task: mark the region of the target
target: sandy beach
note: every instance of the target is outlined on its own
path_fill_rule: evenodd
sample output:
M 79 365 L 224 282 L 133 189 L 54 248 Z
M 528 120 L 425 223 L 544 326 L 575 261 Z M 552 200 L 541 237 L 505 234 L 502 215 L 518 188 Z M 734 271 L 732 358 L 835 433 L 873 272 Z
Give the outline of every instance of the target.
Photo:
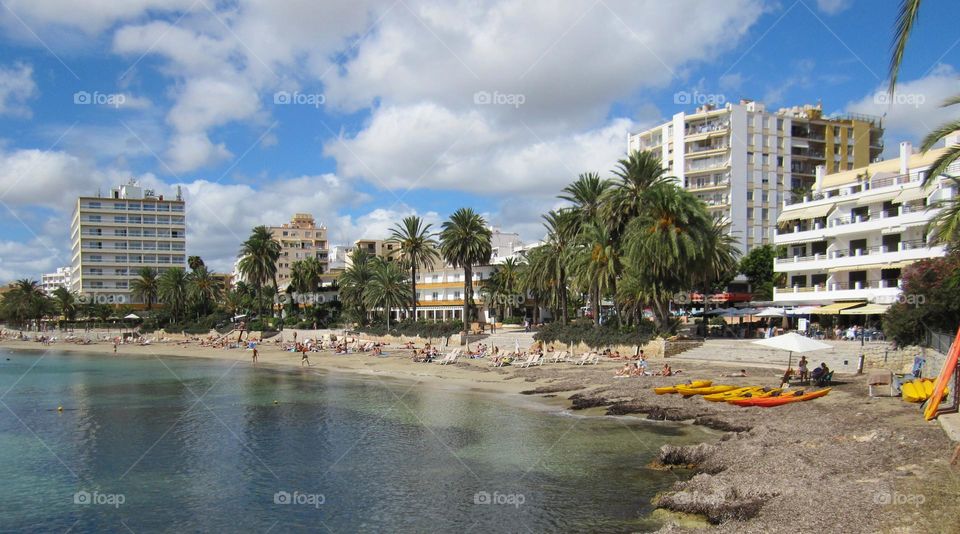
M 409 350 L 388 347 L 383 358 L 367 353 L 335 355 L 328 351 L 310 353 L 310 372 L 340 372 L 386 379 L 415 380 L 429 387 L 485 391 L 503 395 L 505 404 L 538 397 L 548 409 L 586 410 L 588 414 L 635 415 L 660 420 L 689 421 L 723 431 L 718 441 L 680 449 L 662 448 L 658 468 L 669 469 L 674 465 L 693 466 L 698 474 L 658 497 L 656 502 L 667 521 L 661 532 L 773 532 L 782 531 L 865 532 L 954 532 L 960 521 L 960 466 L 949 464 L 955 447 L 937 422 L 924 422 L 917 406 L 902 402 L 899 398 L 869 397 L 864 376 L 838 374 L 831 394 L 818 400 L 772 408 L 744 408 L 674 395 L 654 395 L 652 388 L 693 379 L 710 379 L 716 383 L 776 385 L 778 378 L 770 368 L 747 368 L 749 378 L 724 378 L 731 367 L 706 363 L 686 368 L 680 377 L 613 377 L 622 362 L 604 361 L 590 367 L 557 362 L 527 369 L 491 366 L 487 359 L 462 359 L 453 365 L 412 363 Z M 251 365 L 251 350 L 213 348 L 169 342 L 145 346 L 120 345 L 117 356 L 208 358 Z M 103 342 L 86 345 L 58 343 L 49 346 L 34 342 L 4 340 L 0 347 L 19 350 L 45 350 L 113 354 L 113 344 Z M 286 352 L 273 343 L 260 344 L 258 366 L 266 368 L 301 368 L 300 353 Z

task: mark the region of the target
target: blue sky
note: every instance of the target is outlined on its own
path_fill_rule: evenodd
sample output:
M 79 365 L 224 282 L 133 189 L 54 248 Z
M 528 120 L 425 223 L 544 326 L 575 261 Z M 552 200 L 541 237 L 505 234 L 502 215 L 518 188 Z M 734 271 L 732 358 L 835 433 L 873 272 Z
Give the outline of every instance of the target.
M 901 73 L 900 100 L 888 105 L 874 97 L 884 87 L 897 1 L 885 0 L 570 2 L 560 11 L 550 2 L 465 1 L 436 3 L 413 1 L 282 1 L 132 0 L 123 3 L 91 2 L 79 13 L 65 0 L 8 0 L 0 18 L 0 280 L 38 276 L 68 262 L 69 215 L 77 194 L 94 194 L 132 176 L 168 194 L 181 184 L 188 201 L 188 249 L 219 269 L 228 270 L 240 241 L 254 224 L 279 224 L 296 211 L 310 211 L 328 227 L 334 244 L 381 235 L 405 214 L 418 213 L 436 224 L 461 205 L 473 206 L 498 226 L 533 240 L 540 236 L 539 214 L 558 205 L 555 193 L 582 171 L 607 172 L 623 154 L 626 134 L 693 106 L 677 104 L 677 93 L 722 100 L 757 99 L 771 108 L 822 102 L 826 112 L 857 111 L 885 116 L 888 151 L 901 140 L 918 141 L 925 131 L 958 113 L 937 108 L 942 99 L 960 92 L 960 33 L 956 28 L 960 4 L 944 1 L 925 4 Z

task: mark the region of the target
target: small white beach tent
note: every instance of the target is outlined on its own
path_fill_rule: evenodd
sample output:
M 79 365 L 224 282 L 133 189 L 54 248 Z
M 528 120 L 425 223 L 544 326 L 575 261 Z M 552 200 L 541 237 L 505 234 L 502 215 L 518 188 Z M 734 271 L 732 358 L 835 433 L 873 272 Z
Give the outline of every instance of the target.
M 788 370 L 792 362 L 792 352 L 802 353 L 820 350 L 833 349 L 831 345 L 807 337 L 793 332 L 782 335 L 752 342 L 755 344 L 781 350 L 789 351 L 788 364 Z
M 141 318 L 137 315 L 133 313 L 127 314 L 129 315 L 124 316 L 124 319 L 131 320 L 137 320 Z

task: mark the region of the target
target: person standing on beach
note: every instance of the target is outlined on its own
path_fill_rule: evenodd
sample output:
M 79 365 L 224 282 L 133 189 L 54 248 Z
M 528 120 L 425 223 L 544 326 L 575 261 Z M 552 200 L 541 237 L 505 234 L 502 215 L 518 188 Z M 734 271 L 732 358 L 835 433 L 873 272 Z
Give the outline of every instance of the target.
M 252 347 L 253 352 L 252 353 L 252 362 L 255 366 L 258 360 L 258 351 L 255 344 Z
M 305 347 L 301 347 L 302 355 L 301 362 L 301 367 L 302 365 L 303 367 L 305 363 L 308 367 L 309 366 L 311 365 L 309 361 L 307 351 Z

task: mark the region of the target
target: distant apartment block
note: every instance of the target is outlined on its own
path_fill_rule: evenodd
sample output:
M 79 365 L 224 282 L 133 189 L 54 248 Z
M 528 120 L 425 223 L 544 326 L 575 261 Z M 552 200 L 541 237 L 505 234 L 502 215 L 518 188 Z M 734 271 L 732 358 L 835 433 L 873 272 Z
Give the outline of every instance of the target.
M 670 121 L 649 129 L 628 135 L 628 151 L 647 150 L 660 155 L 668 175 L 676 177 L 681 185 L 705 202 L 710 212 L 728 220 L 744 254 L 754 246 L 772 243 L 780 206 L 786 200 L 810 190 L 814 186 L 816 166 L 823 166 L 829 174 L 867 165 L 880 156 L 883 149 L 883 129 L 879 118 L 852 114 L 824 117 L 820 105 L 786 108 L 770 113 L 761 103 L 744 100 L 718 108 L 708 105 L 697 108 L 694 113 L 677 112 Z
M 71 224 L 72 257 L 71 268 L 71 290 L 87 296 L 95 296 L 98 302 L 144 304 L 132 296 L 130 285 L 141 267 L 150 267 L 160 272 L 175 267 L 186 268 L 185 246 L 186 242 L 185 204 L 179 192 L 174 198 L 167 198 L 151 190 L 142 188 L 136 181 L 132 180 L 126 184 L 113 188 L 108 196 L 78 197 Z
M 775 260 L 775 271 L 785 276 L 785 284 L 775 289 L 774 301 L 785 304 L 824 304 L 842 301 L 888 304 L 900 299 L 903 268 L 922 259 L 939 257 L 945 254 L 944 246 L 931 244 L 927 226 L 937 210 L 928 208 L 941 200 L 954 198 L 958 193 L 955 181 L 941 176 L 926 188 L 920 186 L 930 165 L 946 149 L 935 149 L 923 155 L 913 153 L 910 143 L 900 143 L 900 157 L 837 173 L 820 175 L 811 194 L 783 206 L 779 218 L 780 228 L 776 234 L 775 243 L 785 248 L 784 257 Z M 953 175 L 960 173 L 960 164 L 953 164 L 948 171 Z M 955 135 L 951 143 L 960 141 Z
M 296 213 L 289 223 L 269 228 L 273 237 L 281 244 L 281 253 L 277 263 L 277 281 L 281 292 L 290 284 L 292 263 L 311 257 L 318 259 L 322 266 L 325 273 L 329 271 L 328 252 L 327 229 L 324 225 L 317 225 L 313 215 L 305 213 Z
M 42 288 L 47 295 L 52 295 L 57 288 L 62 287 L 69 289 L 71 288 L 71 275 L 72 271 L 70 267 L 61 267 L 52 273 L 43 274 L 41 277 L 41 284 Z

